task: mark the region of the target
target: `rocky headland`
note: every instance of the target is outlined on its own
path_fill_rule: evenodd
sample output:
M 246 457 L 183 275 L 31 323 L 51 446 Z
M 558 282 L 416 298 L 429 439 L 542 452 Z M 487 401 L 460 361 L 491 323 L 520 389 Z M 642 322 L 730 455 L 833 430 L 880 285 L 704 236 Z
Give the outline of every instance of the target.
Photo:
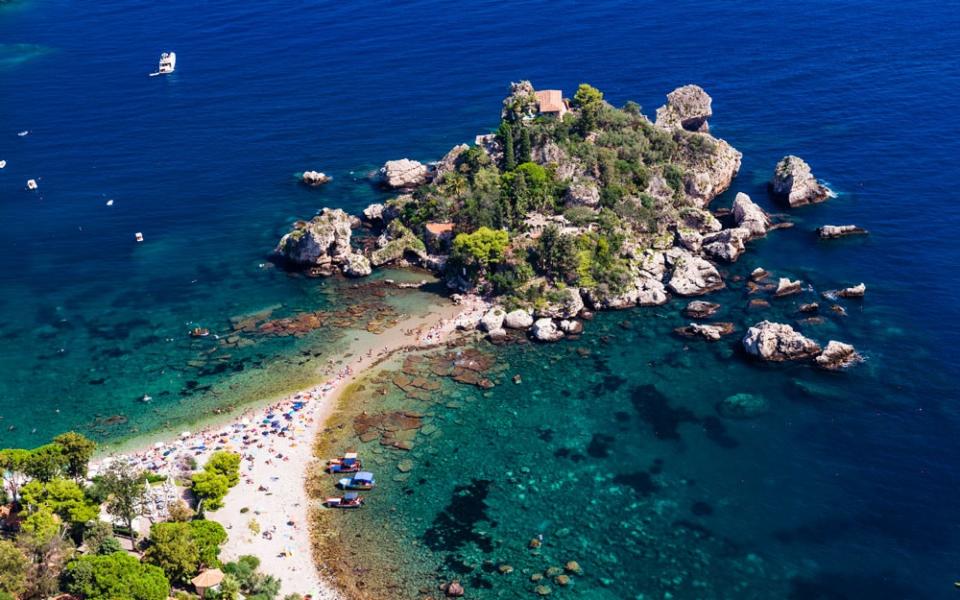
M 673 297 L 696 298 L 726 287 L 724 265 L 736 262 L 755 240 L 782 226 L 746 194 L 738 193 L 729 207 L 711 207 L 711 203 L 730 186 L 741 166 L 741 152 L 708 132 L 713 100 L 702 88 L 691 84 L 672 91 L 651 121 L 632 101 L 617 109 L 604 100 L 602 92 L 583 83 L 562 110 L 542 105 L 532 84 L 514 83 L 502 104 L 500 125 L 495 133 L 478 135 L 472 145 L 458 144 L 436 163 L 426 164 L 406 158 L 388 161 L 376 174 L 377 185 L 398 192 L 394 198 L 367 207 L 358 218 L 328 207 L 310 221 L 298 221 L 275 248 L 278 258 L 313 275 L 365 276 L 380 265 L 418 266 L 435 272 L 453 293 L 472 292 L 487 298 L 491 307 L 476 325 L 494 341 L 505 339 L 510 331 L 524 330 L 534 341 L 551 342 L 578 335 L 588 311 L 662 305 Z M 818 358 L 817 363 L 842 364 L 824 355 L 820 346 L 783 324 L 762 322 L 749 329 L 742 342 L 747 353 L 768 361 Z M 807 163 L 794 155 L 777 163 L 768 190 L 790 208 L 825 200 L 831 192 L 813 176 Z M 773 299 L 802 293 L 804 283 L 781 277 L 776 286 L 760 283 L 768 274 L 758 268 L 747 283 L 751 289 L 769 289 Z M 731 323 L 691 324 L 676 331 L 680 335 L 715 341 L 735 330 Z M 706 301 L 690 302 L 685 314 L 694 319 L 710 318 L 719 307 Z M 818 235 L 827 238 L 863 232 L 852 226 L 823 226 Z M 361 250 L 351 234 L 361 226 L 369 233 Z M 757 306 L 770 306 L 767 300 L 753 299 Z

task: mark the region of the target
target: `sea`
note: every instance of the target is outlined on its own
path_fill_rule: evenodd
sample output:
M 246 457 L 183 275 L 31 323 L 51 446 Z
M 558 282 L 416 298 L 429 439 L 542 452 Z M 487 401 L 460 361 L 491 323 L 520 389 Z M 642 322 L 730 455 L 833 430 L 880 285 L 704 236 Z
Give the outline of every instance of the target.
M 491 390 L 444 378 L 428 399 L 392 382 L 405 366 L 380 374 L 356 403 L 372 410 L 414 411 L 423 422 L 405 452 L 347 436 L 334 441 L 367 452 L 381 479 L 365 510 L 323 517 L 336 527 L 382 598 L 436 597 L 438 584 L 458 578 L 471 598 L 525 598 L 546 591 L 555 598 L 948 598 L 960 576 L 960 416 L 954 341 L 960 338 L 957 178 L 960 11 L 953 3 L 932 1 L 678 2 L 298 2 L 13 0 L 0 6 L 0 219 L 0 446 L 37 446 L 65 429 L 85 432 L 104 444 L 191 426 L 197 419 L 306 385 L 371 320 L 429 305 L 430 291 L 385 297 L 366 283 L 301 277 L 274 267 L 269 253 L 292 222 L 331 206 L 353 211 L 388 197 L 369 183 L 368 174 L 388 159 L 437 160 L 451 147 L 494 129 L 510 82 L 522 79 L 571 95 L 580 82 L 592 83 L 613 105 L 635 100 L 649 116 L 678 85 L 698 83 L 714 98 L 710 130 L 744 153 L 740 175 L 712 208 L 729 207 L 736 192 L 745 192 L 771 212 L 783 212 L 764 191 L 776 162 L 787 153 L 802 156 L 837 195 L 826 203 L 788 212 L 794 227 L 770 233 L 727 271 L 728 289 L 711 297 L 740 332 L 766 318 L 790 322 L 823 344 L 832 339 L 854 344 L 866 360 L 846 372 L 826 373 L 804 365 L 762 365 L 745 359 L 734 336 L 713 344 L 678 337 L 684 302 L 598 315 L 579 339 L 543 346 L 515 342 L 458 349 L 490 357 Z M 805 282 L 802 296 L 751 309 L 744 279 L 755 267 Z M 738 420 L 717 407 L 735 394 L 750 394 L 768 407 L 762 415 Z M 822 243 L 813 231 L 824 223 L 862 225 L 870 235 Z M 847 314 L 834 313 L 822 292 L 865 282 L 865 299 L 836 301 Z M 824 322 L 799 324 L 797 302 L 819 300 Z M 298 185 L 297 173 L 320 170 L 335 178 L 321 189 Z M 175 74 L 149 78 L 164 50 L 178 53 Z M 312 313 L 321 326 L 278 329 Z M 211 336 L 190 338 L 194 327 L 209 328 Z M 571 559 L 581 566 L 559 577 Z

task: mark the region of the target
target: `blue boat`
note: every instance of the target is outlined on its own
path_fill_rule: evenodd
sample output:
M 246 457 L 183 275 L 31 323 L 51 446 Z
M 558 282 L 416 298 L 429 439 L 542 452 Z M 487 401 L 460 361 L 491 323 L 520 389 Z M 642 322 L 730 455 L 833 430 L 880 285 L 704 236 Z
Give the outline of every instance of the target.
M 363 497 L 356 492 L 347 492 L 341 497 L 330 497 L 325 500 L 323 504 L 329 508 L 341 508 L 345 509 L 350 508 L 357 508 L 361 507 L 364 501 Z
M 369 490 L 375 488 L 375 480 L 373 474 L 370 472 L 365 472 L 361 471 L 349 478 L 344 478 L 339 480 L 337 486 L 346 490 Z

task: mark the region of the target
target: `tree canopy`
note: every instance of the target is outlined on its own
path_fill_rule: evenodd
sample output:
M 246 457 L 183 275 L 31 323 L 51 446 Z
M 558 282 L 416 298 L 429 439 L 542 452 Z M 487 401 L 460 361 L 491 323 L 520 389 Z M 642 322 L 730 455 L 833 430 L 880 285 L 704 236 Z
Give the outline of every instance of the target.
M 25 590 L 27 582 L 27 574 L 31 563 L 25 554 L 12 542 L 5 540 L 0 540 L 0 592 L 6 593 L 12 596 L 18 595 Z
M 69 563 L 65 571 L 66 591 L 83 597 L 87 600 L 114 600 L 120 598 L 135 600 L 166 600 L 170 591 L 170 585 L 162 570 L 155 566 L 142 563 L 132 556 L 124 552 L 117 552 L 107 555 L 85 555 Z
M 86 478 L 89 462 L 96 448 L 96 444 L 81 434 L 74 432 L 67 432 L 54 438 L 54 443 L 60 447 L 65 464 L 65 470 L 67 475 L 76 479 Z
M 501 230 L 493 230 L 487 227 L 481 227 L 472 233 L 461 233 L 456 236 L 453 243 L 453 255 L 462 260 L 467 266 L 477 266 L 481 268 L 485 268 L 504 260 L 505 252 L 509 242 L 508 232 Z

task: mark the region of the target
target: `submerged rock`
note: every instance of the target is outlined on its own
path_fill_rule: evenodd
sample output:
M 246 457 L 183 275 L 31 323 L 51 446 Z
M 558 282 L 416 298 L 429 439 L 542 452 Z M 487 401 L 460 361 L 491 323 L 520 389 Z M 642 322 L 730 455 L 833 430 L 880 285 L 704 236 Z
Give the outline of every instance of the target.
M 731 419 L 745 419 L 754 418 L 768 412 L 768 402 L 763 396 L 746 393 L 739 393 L 728 397 L 718 403 L 716 407 L 717 412 L 723 417 Z
M 420 162 L 405 158 L 399 160 L 387 161 L 379 171 L 380 181 L 387 187 L 394 189 L 411 189 L 419 186 L 427 182 L 428 178 L 428 168 Z
M 690 84 L 678 88 L 668 94 L 666 104 L 656 110 L 656 125 L 668 129 L 679 128 L 695 132 L 705 132 L 709 130 L 707 119 L 712 116 L 712 99 L 700 86 Z
M 870 232 L 860 227 L 852 224 L 850 225 L 824 225 L 817 229 L 818 236 L 822 239 L 831 239 L 853 235 L 866 235 Z
M 699 300 L 689 302 L 683 311 L 684 315 L 690 318 L 703 319 L 713 316 L 720 308 L 720 304 L 713 303 Z
M 815 360 L 817 365 L 822 368 L 829 370 L 839 370 L 845 368 L 863 360 L 852 345 L 832 340 L 831 340 L 820 355 Z
M 781 160 L 776 166 L 773 177 L 769 185 L 770 192 L 774 197 L 783 201 L 791 208 L 808 204 L 824 201 L 829 197 L 830 191 L 824 186 L 812 175 L 810 167 L 803 159 L 789 154 Z
M 553 319 L 547 318 L 541 318 L 535 321 L 530 331 L 534 339 L 543 342 L 554 342 L 564 338 L 564 333 L 558 329 Z
M 738 227 L 747 229 L 750 233 L 750 237 L 764 237 L 771 225 L 770 217 L 755 203 L 750 198 L 747 194 L 741 192 L 736 195 L 732 209 L 733 218 Z
M 800 313 L 813 313 L 818 312 L 819 308 L 819 304 L 817 302 L 801 304 L 798 309 Z
M 767 321 L 763 321 L 749 328 L 742 341 L 743 347 L 748 354 L 766 361 L 780 362 L 790 360 L 798 360 L 813 357 L 820 353 L 820 347 L 816 342 L 805 337 L 789 325 Z
M 709 341 L 718 341 L 724 336 L 733 333 L 734 329 L 734 324 L 727 322 L 722 322 L 708 324 L 692 323 L 687 326 L 674 329 L 675 333 L 685 337 L 699 337 Z

